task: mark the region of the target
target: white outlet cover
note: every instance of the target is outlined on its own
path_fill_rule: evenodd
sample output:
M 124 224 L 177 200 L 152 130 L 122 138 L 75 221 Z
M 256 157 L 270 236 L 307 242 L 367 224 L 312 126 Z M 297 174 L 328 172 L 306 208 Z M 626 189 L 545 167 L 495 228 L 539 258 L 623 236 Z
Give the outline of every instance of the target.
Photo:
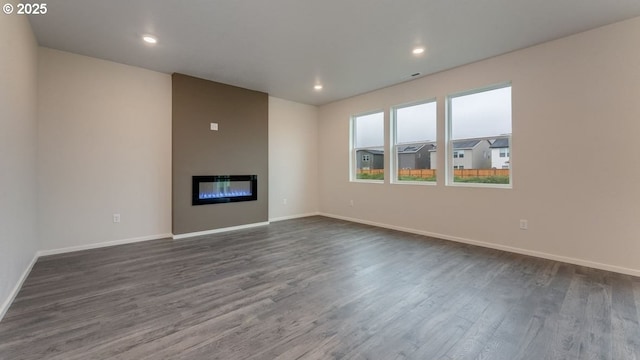
M 524 219 L 521 219 L 520 222 L 520 229 L 525 230 L 529 229 L 528 228 L 528 221 Z
M 210 123 L 210 130 L 214 131 L 218 131 L 218 123 Z

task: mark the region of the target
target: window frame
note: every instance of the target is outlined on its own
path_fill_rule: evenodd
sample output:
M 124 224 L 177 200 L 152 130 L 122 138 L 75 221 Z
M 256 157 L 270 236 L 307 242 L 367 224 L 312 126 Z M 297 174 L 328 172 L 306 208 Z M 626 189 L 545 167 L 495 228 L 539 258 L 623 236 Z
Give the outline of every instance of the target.
M 453 151 L 452 127 L 453 123 L 452 118 L 452 99 L 460 97 L 495 90 L 506 88 L 511 88 L 511 133 L 508 138 L 509 144 L 509 154 L 512 154 L 513 141 L 512 143 L 513 133 L 513 85 L 511 81 L 507 81 L 487 86 L 480 87 L 448 94 L 445 99 L 445 186 L 460 187 L 494 188 L 505 189 L 513 189 L 513 157 L 509 155 L 509 184 L 503 184 L 479 183 L 454 182 L 454 164 Z
M 349 182 L 369 183 L 384 184 L 386 176 L 384 176 L 386 171 L 384 165 L 386 165 L 386 161 L 384 161 L 384 154 L 387 153 L 386 144 L 384 133 L 386 115 L 385 117 L 385 110 L 379 109 L 366 112 L 358 113 L 350 116 L 349 126 L 350 130 L 349 143 L 350 152 L 349 161 Z M 357 134 L 356 123 L 357 118 L 375 114 L 379 114 L 380 112 L 382 114 L 383 122 L 383 180 L 369 179 L 357 179 L 357 173 L 358 157 L 357 152 L 363 150 L 377 150 L 381 147 L 377 146 L 361 147 L 356 147 L 356 140 Z
M 409 107 L 433 103 L 436 108 L 436 139 L 434 139 L 437 149 L 438 120 L 437 116 L 438 108 L 438 104 L 437 97 L 433 97 L 425 100 L 419 100 L 392 106 L 389 111 L 390 115 L 390 164 L 390 180 L 391 184 L 411 185 L 420 185 L 433 186 L 437 185 L 437 175 L 436 177 L 436 181 L 425 181 L 403 180 L 398 179 L 399 164 L 398 157 L 398 146 L 409 146 L 424 143 L 422 142 L 397 142 L 397 137 L 398 133 L 397 128 L 397 110 Z

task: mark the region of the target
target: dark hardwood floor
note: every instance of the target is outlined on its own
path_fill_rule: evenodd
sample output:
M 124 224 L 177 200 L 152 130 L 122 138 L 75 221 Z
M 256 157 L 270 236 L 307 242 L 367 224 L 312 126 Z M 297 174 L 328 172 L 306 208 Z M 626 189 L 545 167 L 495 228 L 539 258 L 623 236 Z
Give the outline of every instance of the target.
M 268 226 L 188 240 L 161 240 L 44 257 L 39 259 L 0 326 L 0 359 L 226 359 L 426 359 L 430 360 L 475 359 L 606 359 L 621 360 L 640 359 L 640 278 L 366 226 L 320 217 L 313 217 L 275 223 Z

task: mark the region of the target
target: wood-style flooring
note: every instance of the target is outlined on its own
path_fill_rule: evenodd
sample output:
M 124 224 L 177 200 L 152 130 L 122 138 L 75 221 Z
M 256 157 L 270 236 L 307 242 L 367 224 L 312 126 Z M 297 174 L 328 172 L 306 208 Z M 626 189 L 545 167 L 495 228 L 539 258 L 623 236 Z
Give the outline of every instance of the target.
M 0 325 L 0 359 L 86 360 L 91 359 L 382 359 L 418 359 L 437 360 L 470 359 L 512 360 L 521 359 L 604 359 L 623 360 L 640 359 L 640 278 L 320 217 L 310 217 L 195 239 L 154 241 L 64 254 L 40 258 Z

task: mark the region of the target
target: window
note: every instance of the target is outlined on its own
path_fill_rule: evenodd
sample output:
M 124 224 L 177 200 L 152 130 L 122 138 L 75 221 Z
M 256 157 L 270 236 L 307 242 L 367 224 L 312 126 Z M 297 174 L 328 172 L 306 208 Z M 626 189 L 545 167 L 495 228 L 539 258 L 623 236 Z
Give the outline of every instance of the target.
M 500 187 L 511 187 L 511 170 L 508 162 L 510 153 L 512 125 L 511 104 L 511 84 L 502 85 L 451 95 L 447 99 L 447 154 L 447 184 L 489 184 Z
M 436 176 L 435 161 L 437 110 L 435 99 L 433 101 L 394 107 L 392 111 L 393 147 L 392 167 L 394 172 L 393 181 L 404 182 L 436 183 Z
M 352 149 L 351 180 L 384 180 L 384 112 L 377 112 L 367 114 L 353 116 L 351 120 L 352 138 Z

